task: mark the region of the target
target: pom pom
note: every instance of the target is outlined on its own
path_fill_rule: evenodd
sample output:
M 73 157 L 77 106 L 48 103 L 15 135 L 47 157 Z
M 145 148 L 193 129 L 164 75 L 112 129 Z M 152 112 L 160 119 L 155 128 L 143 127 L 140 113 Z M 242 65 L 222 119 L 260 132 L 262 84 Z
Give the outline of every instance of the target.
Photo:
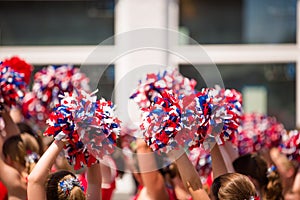
M 31 92 L 27 92 L 29 93 L 26 93 L 23 99 L 22 108 L 22 113 L 25 118 L 31 120 L 39 126 L 44 128 L 46 120 L 49 117 L 50 113 L 49 109 L 43 104 L 41 102 L 35 95 L 35 94 Z
M 73 166 L 74 170 L 78 170 L 85 166 L 89 167 L 99 162 L 98 161 L 93 155 L 91 155 L 85 147 L 83 143 L 80 141 L 77 143 L 69 143 L 64 147 L 65 156 L 67 159 L 70 165 Z
M 120 122 L 121 122 L 115 115 L 115 107 L 111 101 L 106 101 L 103 97 L 102 99 L 97 101 L 96 104 L 96 108 L 95 113 L 97 129 L 93 132 L 89 136 L 91 139 L 87 145 L 87 149 L 97 158 L 101 158 L 106 154 L 111 154 L 113 151 L 115 147 L 117 138 L 119 136 L 120 132 Z
M 31 106 L 35 105 L 34 109 L 30 109 L 25 107 L 23 112 L 28 116 L 35 116 L 32 114 L 26 112 L 31 110 L 39 112 L 40 109 L 45 110 L 44 115 L 45 116 L 39 115 L 39 118 L 33 117 L 41 126 L 46 121 L 43 121 L 55 106 L 55 105 L 60 103 L 60 99 L 65 92 L 72 93 L 76 92 L 76 90 L 80 90 L 89 91 L 88 78 L 77 69 L 69 65 L 63 65 L 58 67 L 54 66 L 49 66 L 46 68 L 44 68 L 35 74 L 34 78 L 33 89 L 33 94 L 34 98 L 35 99 L 31 98 Z M 28 102 L 24 105 L 27 106 Z
M 24 82 L 28 85 L 30 81 L 31 74 L 33 70 L 33 66 L 29 64 L 23 60 L 16 56 L 13 57 L 9 59 L 4 60 L 2 66 L 6 67 L 10 67 L 12 69 L 16 72 L 23 74 L 24 80 Z
M 238 147 L 240 155 L 243 155 L 249 153 L 257 152 L 264 148 L 269 149 L 273 147 L 278 147 L 282 140 L 282 136 L 286 131 L 281 123 L 277 122 L 276 118 L 256 113 L 250 114 L 245 114 L 242 118 L 241 126 L 239 128 L 238 143 Z
M 162 97 L 154 97 L 154 104 L 148 108 L 144 108 L 143 119 L 141 126 L 140 126 L 145 138 L 144 138 L 147 144 L 151 149 L 155 151 L 159 149 L 164 152 L 168 152 L 177 146 L 177 142 L 174 138 L 181 129 L 182 125 L 181 124 L 181 113 L 182 109 L 180 105 L 178 100 L 174 97 L 170 91 L 166 91 L 161 93 Z
M 99 160 L 106 154 L 112 153 L 114 145 L 116 144 L 116 138 L 120 130 L 120 122 L 114 114 L 114 107 L 112 102 L 102 99 L 97 101 L 97 99 L 94 93 L 89 94 L 83 91 L 79 91 L 81 92 L 70 94 L 66 92 L 64 96 L 60 96 L 61 100 L 61 104 L 57 106 L 51 114 L 47 122 L 49 125 L 48 129 L 45 131 L 45 135 L 52 136 L 56 139 L 66 139 L 68 143 L 67 149 L 69 162 L 73 164 L 76 168 L 85 164 L 94 163 L 94 159 Z
M 15 106 L 18 104 L 21 104 L 21 100 L 22 100 L 25 94 L 26 88 L 26 83 L 25 85 L 23 74 L 20 74 L 8 67 L 1 67 L 0 78 L 0 103 L 5 103 L 8 107 Z
M 280 151 L 287 156 L 290 160 L 294 160 L 298 162 L 300 162 L 300 134 L 298 130 L 293 130 L 283 135 L 282 143 L 280 145 Z
M 190 109 L 186 106 L 184 106 L 184 113 L 189 112 L 198 123 L 194 123 L 189 128 L 184 122 L 184 127 L 188 127 L 188 130 L 196 130 L 193 141 L 188 143 L 191 149 L 205 144 L 205 149 L 212 147 L 212 143 L 214 143 L 214 140 L 220 145 L 224 144 L 225 141 L 231 141 L 234 145 L 236 142 L 236 136 L 238 127 L 240 123 L 240 119 L 242 114 L 241 99 L 241 95 L 234 90 L 226 90 L 216 87 L 215 89 L 211 88 L 204 88 L 196 94 L 195 102 L 196 100 L 196 105 L 195 109 Z
M 191 162 L 194 166 L 196 170 L 201 178 L 202 182 L 206 182 L 207 177 L 208 178 L 212 171 L 212 163 L 210 154 L 207 152 L 202 148 L 195 148 L 188 153 L 188 157 Z
M 185 95 L 189 95 L 194 93 L 194 89 L 196 85 L 196 80 L 190 80 L 184 77 L 175 69 L 169 69 L 171 70 L 166 70 L 161 73 L 153 74 L 155 73 L 148 74 L 144 83 L 140 81 L 138 87 L 134 93 L 129 97 L 132 99 L 142 108 L 148 108 L 154 100 L 155 97 L 161 97 L 161 93 L 166 90 L 173 90 L 174 95 L 178 96 L 183 94 Z
M 87 84 L 88 83 L 88 79 L 76 69 L 69 65 L 63 65 L 58 67 L 54 66 L 49 66 L 43 69 L 36 73 L 34 77 L 33 90 L 37 97 L 43 104 L 53 106 L 59 103 L 59 98 L 58 96 L 63 94 L 66 92 L 72 93 L 75 89 L 79 90 L 82 89 L 84 90 L 89 88 Z

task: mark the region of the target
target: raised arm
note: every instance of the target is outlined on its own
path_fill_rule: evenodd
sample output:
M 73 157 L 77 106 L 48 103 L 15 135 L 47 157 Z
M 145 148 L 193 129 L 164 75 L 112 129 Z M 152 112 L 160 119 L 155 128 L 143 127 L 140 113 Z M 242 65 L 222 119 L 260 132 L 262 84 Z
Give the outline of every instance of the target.
M 146 144 L 143 140 L 139 139 L 137 141 L 137 152 L 138 164 L 140 169 L 140 173 L 142 178 L 143 184 L 146 189 L 147 193 L 151 199 L 159 199 L 163 200 L 165 199 L 169 199 L 168 196 L 163 177 L 158 170 L 153 152 L 152 151 Z
M 100 164 L 96 164 L 88 168 L 87 173 L 88 188 L 87 189 L 87 200 L 100 200 L 101 198 L 101 182 L 102 184 L 101 169 Z
M 49 147 L 43 155 L 39 160 L 35 167 L 28 177 L 28 186 L 27 191 L 29 200 L 34 199 L 44 199 L 46 198 L 45 189 L 45 183 L 49 174 L 51 168 L 54 163 L 56 158 L 64 146 L 64 142 L 55 140 Z
M 5 128 L 4 129 L 5 133 L 1 135 L 4 137 L 4 140 L 11 136 L 20 134 L 20 131 L 18 127 L 13 120 L 10 115 L 8 110 L 9 108 L 8 109 L 5 105 L 2 111 L 1 109 L 1 112 L 0 112 L 5 124 Z
M 10 199 L 21 200 L 25 199 L 27 194 L 26 191 L 26 183 L 23 177 L 19 174 L 17 170 L 10 166 L 6 164 L 5 163 L 3 159 L 2 152 L 2 148 L 4 140 L 0 135 L 0 152 L 1 156 L 0 161 L 0 179 L 4 184 L 6 187 L 8 191 L 8 194 Z
M 188 158 L 185 152 L 181 149 L 182 150 L 174 150 L 168 154 L 171 159 L 174 159 L 181 177 L 182 181 L 186 188 L 189 192 L 194 200 L 208 200 L 210 199 L 208 195 L 204 189 L 203 189 L 201 181 L 199 176 L 194 167 Z
M 211 150 L 211 154 L 212 164 L 213 175 L 214 179 L 220 176 L 221 175 L 228 173 L 228 170 L 226 166 L 225 161 L 223 157 L 219 148 L 219 145 L 215 144 Z

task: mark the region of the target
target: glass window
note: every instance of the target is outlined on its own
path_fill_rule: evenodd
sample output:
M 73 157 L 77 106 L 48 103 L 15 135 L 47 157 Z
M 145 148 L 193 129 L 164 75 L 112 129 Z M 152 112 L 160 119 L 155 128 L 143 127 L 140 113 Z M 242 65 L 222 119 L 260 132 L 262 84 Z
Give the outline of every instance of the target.
M 261 43 L 296 43 L 296 10 L 297 0 L 228 0 L 224 1 L 200 0 L 180 0 L 180 30 L 201 44 L 218 44 Z
M 83 0 L 79 1 L 73 0 L 67 1 L 0 1 L 1 12 L 0 13 L 0 45 L 97 45 L 114 34 L 114 0 L 102 0 L 104 1 L 92 0 L 87 1 Z
M 218 65 L 218 68 L 226 88 L 234 88 L 243 93 L 243 102 L 252 101 L 254 96 L 254 102 L 249 102 L 253 104 L 261 103 L 261 97 L 265 97 L 265 104 L 266 114 L 276 117 L 278 121 L 282 122 L 287 129 L 295 129 L 295 100 L 296 96 L 295 91 L 295 63 L 283 63 L 281 64 L 250 64 Z M 206 85 L 203 79 L 196 69 L 209 68 L 209 66 L 202 65 L 194 67 L 190 65 L 180 65 L 180 71 L 185 77 L 193 78 L 198 82 L 197 89 L 199 90 Z M 252 94 L 248 92 L 252 90 Z

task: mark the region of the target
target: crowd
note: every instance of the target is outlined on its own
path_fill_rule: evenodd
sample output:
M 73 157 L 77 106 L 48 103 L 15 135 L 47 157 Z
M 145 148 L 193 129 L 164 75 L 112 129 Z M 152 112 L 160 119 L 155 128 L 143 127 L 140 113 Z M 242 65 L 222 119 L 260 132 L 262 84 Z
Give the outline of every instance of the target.
M 136 190 L 130 199 L 139 200 L 192 200 L 259 200 L 300 200 L 300 173 L 299 169 L 300 153 L 300 135 L 297 130 L 287 131 L 275 118 L 255 113 L 244 113 L 242 109 L 242 95 L 234 89 L 204 88 L 200 91 L 195 91 L 196 82 L 185 77 L 173 69 L 168 69 L 161 73 L 148 74 L 146 79 L 138 84 L 136 90 L 130 98 L 141 108 L 141 126 L 132 128 L 123 122 L 115 115 L 115 107 L 113 103 L 97 96 L 89 91 L 88 78 L 77 69 L 70 66 L 49 66 L 32 75 L 33 66 L 16 57 L 0 62 L 0 115 L 0 156 L 0 200 L 50 199 L 55 200 L 71 199 L 108 200 L 112 199 L 116 186 L 116 178 L 121 179 L 125 172 L 130 172 L 136 184 Z M 34 82 L 31 91 L 29 85 L 30 81 Z M 142 133 L 143 137 L 136 137 Z

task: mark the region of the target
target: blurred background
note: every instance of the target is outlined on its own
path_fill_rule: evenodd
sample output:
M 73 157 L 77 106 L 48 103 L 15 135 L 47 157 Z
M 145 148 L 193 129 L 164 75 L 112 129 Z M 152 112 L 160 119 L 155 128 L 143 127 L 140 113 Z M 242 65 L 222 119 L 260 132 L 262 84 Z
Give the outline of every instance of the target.
M 300 23 L 300 7 L 297 0 L 142 0 L 58 0 L 48 1 L 36 0 L 6 1 L 0 0 L 0 60 L 17 55 L 34 65 L 36 71 L 49 64 L 73 64 L 78 67 L 83 63 L 93 72 L 102 69 L 104 73 L 98 85 L 97 78 L 90 77 L 92 84 L 97 84 L 100 89 L 101 96 L 118 102 L 123 98 L 121 93 L 117 91 L 113 96 L 111 94 L 118 79 L 121 67 L 126 68 L 128 63 L 112 63 L 113 51 L 119 44 L 114 39 L 106 40 L 119 33 L 145 27 L 154 27 L 174 30 L 186 35 L 193 39 L 180 38 L 172 45 L 177 45 L 180 50 L 188 54 L 197 50 L 196 42 L 200 44 L 206 51 L 212 62 L 216 64 L 224 82 L 226 88 L 234 88 L 242 92 L 245 112 L 250 112 L 254 111 L 274 116 L 288 129 L 300 128 L 300 74 L 298 69 L 300 64 L 300 49 L 299 40 L 300 32 L 297 28 Z M 189 63 L 169 56 L 165 64 L 178 68 L 184 76 L 198 80 L 197 89 L 205 86 L 203 79 L 195 70 L 195 65 L 205 68 L 209 67 L 196 57 Z M 96 46 L 101 43 L 98 48 L 105 56 L 97 63 L 90 63 L 85 60 Z

